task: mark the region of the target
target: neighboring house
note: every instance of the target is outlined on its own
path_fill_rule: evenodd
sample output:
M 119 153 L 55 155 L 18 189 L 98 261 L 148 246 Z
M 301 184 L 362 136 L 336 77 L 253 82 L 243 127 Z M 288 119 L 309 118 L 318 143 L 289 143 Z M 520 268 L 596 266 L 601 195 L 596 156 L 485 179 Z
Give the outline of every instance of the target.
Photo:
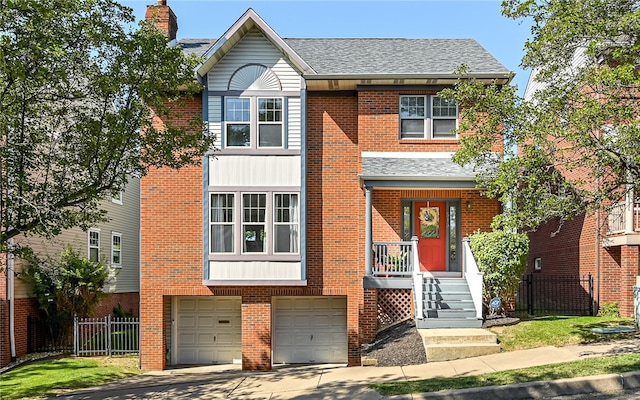
M 533 232 L 529 233 L 530 243 L 527 273 L 534 273 L 538 278 L 563 276 L 578 277 L 585 277 L 591 274 L 593 280 L 592 297 L 595 312 L 604 303 L 617 303 L 622 317 L 634 317 L 634 287 L 638 281 L 640 262 L 639 252 L 640 240 L 640 204 L 632 188 L 628 188 L 625 200 L 594 212 L 580 215 L 573 219 L 560 224 L 558 220 L 551 220 Z M 581 285 L 563 284 L 561 298 L 554 299 L 551 291 L 544 295 L 552 302 L 570 302 L 577 299 L 591 296 L 586 278 Z M 535 93 L 544 88 L 543 84 L 535 80 L 535 70 L 530 77 L 525 90 L 525 99 L 532 100 Z M 578 50 L 572 62 L 572 67 L 580 66 L 586 57 L 583 51 Z M 581 172 L 577 170 L 570 173 L 579 177 Z
M 112 313 L 114 307 L 120 306 L 123 311 L 132 313 L 137 316 L 139 312 L 139 296 L 140 276 L 139 272 L 140 252 L 140 182 L 139 178 L 131 178 L 124 191 L 115 195 L 110 199 L 104 200 L 101 206 L 107 211 L 110 221 L 99 224 L 86 231 L 77 228 L 69 229 L 52 239 L 46 239 L 36 236 L 19 236 L 14 239 L 15 243 L 30 246 L 37 255 L 46 255 L 57 258 L 66 246 L 70 245 L 77 252 L 88 259 L 101 260 L 108 266 L 111 277 L 109 283 L 103 290 L 109 294 L 98 304 L 94 315 L 99 318 Z M 39 317 L 36 300 L 32 297 L 31 286 L 20 278 L 21 265 L 18 259 L 13 266 L 16 272 L 12 286 L 4 270 L 0 277 L 0 318 L 0 365 L 6 365 L 12 357 L 23 355 L 27 353 L 29 338 L 27 324 L 28 317 Z M 9 310 L 10 289 L 13 285 L 14 300 L 13 311 Z M 14 351 L 11 350 L 10 330 L 12 325 L 14 332 Z M 3 265 L 7 256 L 3 255 Z
M 244 369 L 270 369 L 273 365 L 299 363 L 341 363 L 361 365 L 361 345 L 372 340 L 381 324 L 418 316 L 419 327 L 481 326 L 479 303 L 469 300 L 449 318 L 428 288 L 453 279 L 469 293 L 464 272 L 464 237 L 479 229 L 488 230 L 493 217 L 501 211 L 498 201 L 484 197 L 474 181 L 474 169 L 453 164 L 451 156 L 459 147 L 458 137 L 451 132 L 463 111 L 437 94 L 457 81 L 456 68 L 465 63 L 477 79 L 509 84 L 511 73 L 473 39 L 283 39 L 250 8 L 218 39 L 179 39 L 177 45 L 204 58 L 195 73 L 206 89 L 188 102 L 181 119 L 200 113 L 216 138 L 216 150 L 205 155 L 202 165 L 175 170 L 154 168 L 141 182 L 141 368 L 160 369 L 179 364 L 242 363 Z M 147 9 L 147 15 L 176 44 L 177 19 L 163 0 Z M 471 290 L 476 301 L 482 289 Z

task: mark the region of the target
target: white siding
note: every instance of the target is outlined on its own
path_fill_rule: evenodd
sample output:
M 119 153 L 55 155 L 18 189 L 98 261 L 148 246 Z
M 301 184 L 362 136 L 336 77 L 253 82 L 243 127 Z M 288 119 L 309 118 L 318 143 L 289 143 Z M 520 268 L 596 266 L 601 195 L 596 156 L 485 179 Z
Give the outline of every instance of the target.
M 301 156 L 275 156 L 239 155 L 237 156 L 219 156 L 215 158 L 209 158 L 209 185 L 218 187 L 225 186 L 254 186 L 258 187 L 279 186 L 286 186 L 299 187 L 301 183 Z
M 247 64 L 253 63 L 265 65 L 270 68 L 278 77 L 282 86 L 282 91 L 295 90 L 297 91 L 301 89 L 301 77 L 298 73 L 288 62 L 278 50 L 261 34 L 257 32 L 250 32 L 208 73 L 208 89 L 214 91 L 226 91 L 228 88 L 228 83 L 230 78 L 237 69 Z
M 209 96 L 208 101 L 208 116 L 209 128 L 210 134 L 215 135 L 215 140 L 214 144 L 215 148 L 221 148 L 222 122 L 221 114 L 222 112 L 222 108 L 221 104 L 222 100 L 220 96 Z
M 302 280 L 301 263 L 297 262 L 255 261 L 209 261 L 209 280 L 216 280 Z
M 289 98 L 288 101 L 287 118 L 288 130 L 287 128 L 288 140 L 288 149 L 301 149 L 301 98 Z

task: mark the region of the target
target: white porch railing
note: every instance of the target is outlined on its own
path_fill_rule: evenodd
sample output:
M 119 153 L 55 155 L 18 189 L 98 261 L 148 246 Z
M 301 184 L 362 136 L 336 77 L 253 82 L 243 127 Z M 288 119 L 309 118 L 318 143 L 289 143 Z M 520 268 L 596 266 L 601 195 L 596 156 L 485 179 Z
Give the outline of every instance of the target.
M 482 314 L 483 308 L 482 302 L 483 280 L 484 273 L 480 272 L 472 252 L 469 244 L 470 240 L 469 238 L 463 238 L 462 242 L 463 250 L 463 274 L 467 282 L 469 288 L 476 312 L 476 316 L 479 320 L 483 318 Z
M 411 241 L 403 241 L 401 242 L 373 242 L 373 252 L 372 273 L 374 277 L 410 277 L 412 274 L 412 261 L 414 252 Z
M 622 202 L 610 206 L 607 210 L 607 220 L 608 234 L 616 234 L 625 233 L 627 229 L 626 227 L 627 223 L 627 216 L 631 215 L 633 219 L 633 232 L 640 232 L 640 203 L 636 202 L 634 205 L 633 210 L 628 210 L 626 203 Z
M 412 264 L 414 267 L 412 272 L 413 280 L 413 287 L 415 307 L 415 313 L 416 319 L 424 319 L 423 298 L 423 286 L 424 284 L 423 275 L 419 268 L 418 243 L 418 237 L 414 235 L 411 239 L 412 257 Z

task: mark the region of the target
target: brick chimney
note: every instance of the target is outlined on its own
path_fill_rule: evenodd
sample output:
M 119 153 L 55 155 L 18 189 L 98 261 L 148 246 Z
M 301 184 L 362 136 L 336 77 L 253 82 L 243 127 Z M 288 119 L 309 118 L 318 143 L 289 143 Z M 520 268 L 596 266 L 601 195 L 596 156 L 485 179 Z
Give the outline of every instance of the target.
M 145 16 L 145 20 L 151 20 L 158 29 L 163 32 L 169 41 L 175 40 L 176 38 L 178 27 L 176 16 L 168 5 L 166 0 L 158 0 L 158 4 L 152 5 L 148 5 Z

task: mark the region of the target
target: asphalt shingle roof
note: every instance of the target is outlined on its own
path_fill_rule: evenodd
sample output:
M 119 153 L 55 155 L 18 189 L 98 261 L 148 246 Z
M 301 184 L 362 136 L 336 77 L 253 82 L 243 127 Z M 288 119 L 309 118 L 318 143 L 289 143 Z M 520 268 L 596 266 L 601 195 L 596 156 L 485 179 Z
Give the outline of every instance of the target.
M 462 64 L 468 65 L 473 73 L 506 73 L 510 72 L 477 42 L 472 39 L 366 39 L 285 39 L 286 43 L 320 75 L 338 75 L 342 74 L 361 75 L 436 74 L 451 74 Z
M 320 75 L 393 75 L 452 74 L 462 64 L 468 65 L 472 74 L 506 74 L 510 72 L 476 41 L 472 39 L 379 39 L 371 38 L 351 39 L 347 38 L 329 39 L 312 39 L 283 39 L 296 53 Z M 189 54 L 193 53 L 201 57 L 215 43 L 216 39 L 182 39 L 177 43 Z
M 419 158 L 383 157 L 362 157 L 362 178 L 369 179 L 402 178 L 420 180 L 432 179 L 437 180 L 472 180 L 477 174 L 471 166 L 461 166 L 457 164 L 450 158 L 431 158 L 423 157 Z

